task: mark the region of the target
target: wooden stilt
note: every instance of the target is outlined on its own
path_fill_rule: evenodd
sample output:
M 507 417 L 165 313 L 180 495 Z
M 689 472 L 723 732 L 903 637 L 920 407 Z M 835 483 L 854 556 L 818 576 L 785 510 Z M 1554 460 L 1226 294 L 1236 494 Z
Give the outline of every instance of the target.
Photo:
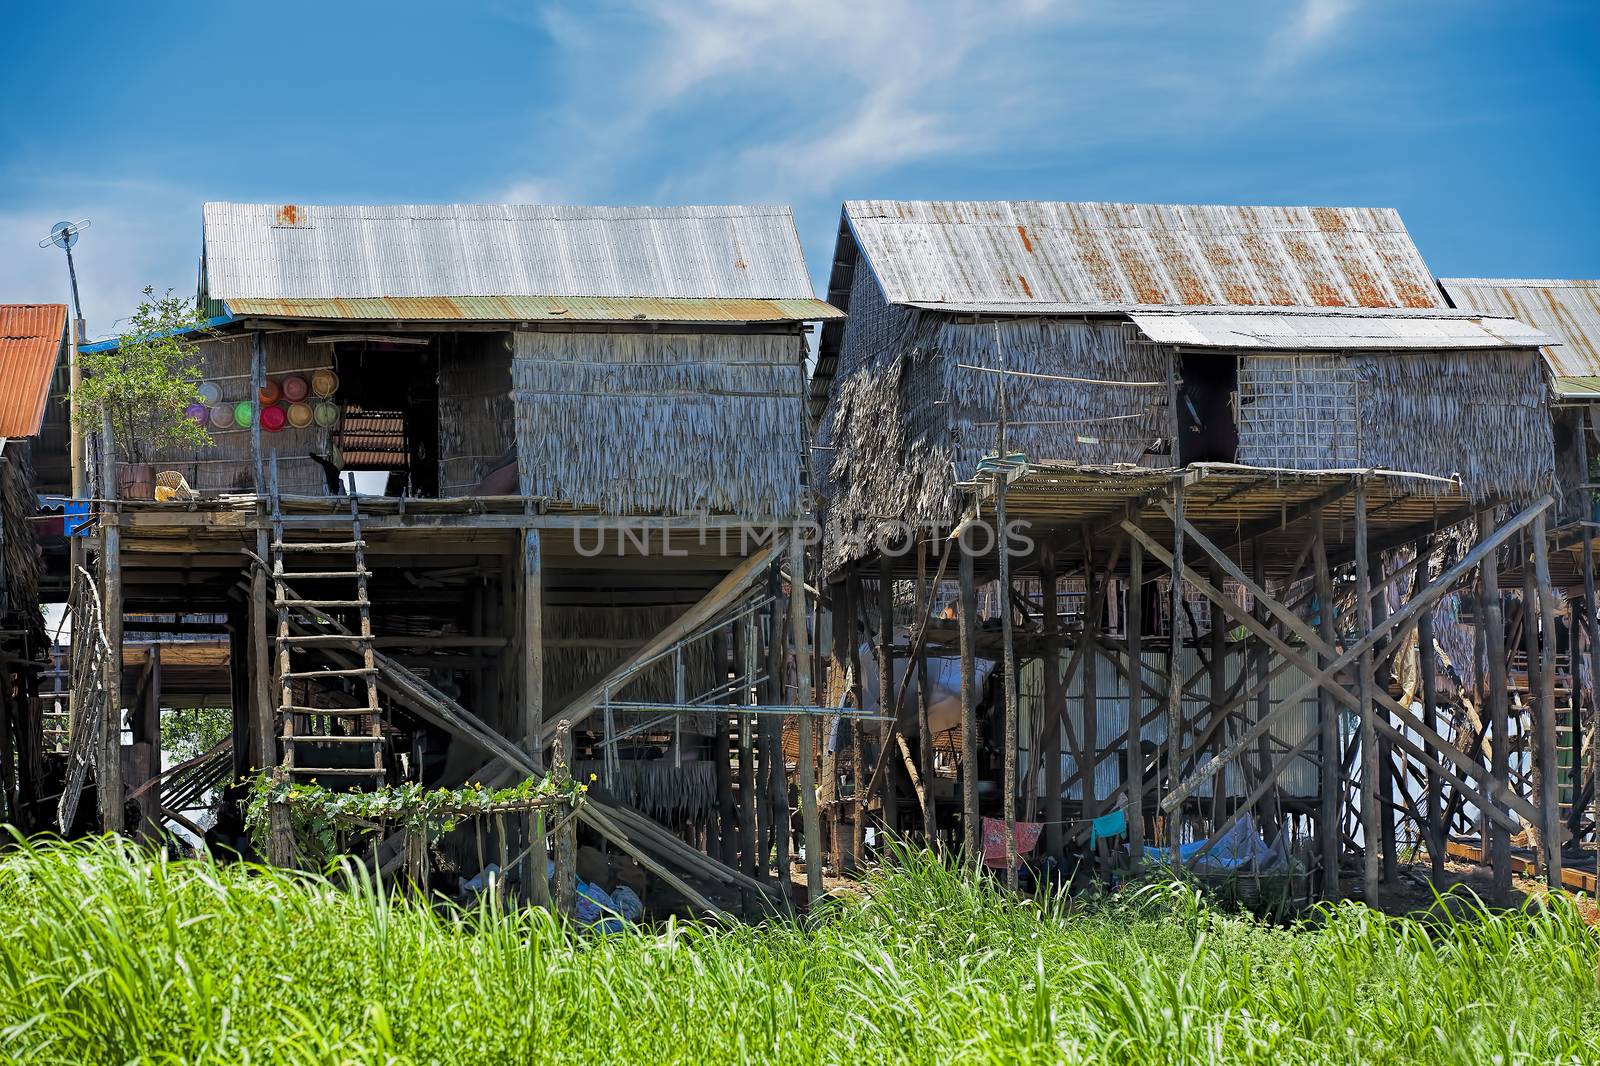
M 897 706 L 894 666 L 894 592 L 893 561 L 887 554 L 888 544 L 880 545 L 878 564 L 878 601 L 879 617 L 878 644 L 879 714 L 893 715 Z M 881 797 L 881 819 L 884 829 L 893 835 L 899 832 L 897 793 L 892 760 L 887 769 Z M 890 742 L 891 722 L 879 722 L 877 730 L 880 760 L 885 756 L 885 749 Z M 864 779 L 858 792 L 858 819 L 864 826 L 865 812 L 864 804 L 871 798 L 866 793 L 867 783 Z
M 1267 680 L 1270 673 L 1270 653 L 1264 642 L 1253 640 L 1247 662 L 1241 664 L 1241 676 L 1246 666 L 1252 663 L 1260 691 L 1257 696 L 1254 719 L 1258 721 L 1266 716 L 1270 709 L 1270 692 Z M 1274 783 L 1265 795 L 1260 822 L 1265 839 L 1270 844 L 1275 843 L 1283 828 L 1279 789 Z M 1264 734 L 1258 741 L 1257 757 L 1258 779 L 1266 782 L 1272 766 L 1272 754 L 1268 738 Z M 1266 583 L 1264 555 L 1259 540 L 1252 545 L 1253 576 L 1257 585 L 1265 589 Z M 1264 626 L 1269 620 L 1269 612 L 1264 603 L 1257 603 L 1257 618 Z
M 1417 629 L 1419 678 L 1424 722 L 1430 730 L 1438 730 L 1437 674 L 1438 670 L 1432 610 L 1426 610 L 1419 616 Z M 1425 819 L 1427 826 L 1431 878 L 1435 885 L 1442 885 L 1445 873 L 1445 847 L 1448 833 L 1441 817 L 1442 809 L 1439 774 L 1429 767 L 1426 771 Z M 1418 573 L 1412 596 L 1419 595 L 1427 589 L 1430 576 L 1429 561 L 1424 559 Z M 1438 758 L 1430 742 L 1424 741 L 1424 752 Z
M 1016 821 L 1018 735 L 1018 711 L 1013 633 L 1012 589 L 1006 511 L 1006 482 L 1004 472 L 996 475 L 995 519 L 995 540 L 998 561 L 1002 632 L 1002 679 L 1004 700 L 1003 809 L 1006 855 L 1007 887 L 1015 893 L 1019 886 L 1019 859 L 1015 833 Z
M 523 712 L 520 724 L 525 737 L 538 738 L 544 729 L 544 660 L 542 543 L 539 530 L 530 528 L 523 533 L 521 557 L 522 656 L 521 677 Z M 542 818 L 529 819 L 530 832 L 528 862 L 533 874 L 527 881 L 534 903 L 544 906 L 550 906 L 549 884 L 544 874 L 549 859 Z M 542 745 L 536 742 L 528 746 L 530 759 L 541 770 L 545 766 Z
M 1529 529 L 1533 541 L 1534 565 L 1541 637 L 1540 678 L 1537 707 L 1537 737 L 1540 771 L 1538 800 L 1543 817 L 1544 864 L 1548 887 L 1552 890 L 1562 889 L 1562 857 L 1563 835 L 1557 798 L 1555 686 L 1556 616 L 1554 597 L 1548 561 L 1548 540 L 1545 516 L 1541 511 Z
M 799 718 L 799 769 L 798 778 L 805 845 L 809 902 L 814 904 L 822 898 L 822 849 L 817 807 L 813 715 L 803 713 Z M 806 568 L 805 551 L 799 536 L 789 539 L 789 571 L 791 582 L 790 612 L 792 639 L 796 669 L 796 704 L 807 707 L 813 702 L 808 616 L 805 584 Z
M 1172 496 L 1174 523 L 1170 597 L 1170 641 L 1168 661 L 1169 687 L 1167 699 L 1167 774 L 1174 788 L 1182 778 L 1183 724 L 1182 689 L 1180 684 L 1185 617 L 1183 585 L 1184 508 L 1182 477 L 1173 481 Z M 1182 807 L 1175 807 L 1167 812 L 1167 845 L 1176 855 L 1176 849 L 1181 842 Z
M 1057 861 L 1062 857 L 1062 736 L 1061 717 L 1066 711 L 1062 686 L 1060 624 L 1057 585 L 1056 553 L 1053 543 L 1047 541 L 1042 545 L 1039 559 L 1043 630 L 1043 700 L 1038 712 L 1039 726 L 1036 732 L 1041 741 L 1043 765 L 1045 854 Z
M 1317 691 L 1320 772 L 1319 783 L 1318 835 L 1323 869 L 1323 897 L 1336 901 L 1341 895 L 1340 872 L 1342 845 L 1340 800 L 1343 793 L 1341 749 L 1338 714 L 1327 691 L 1320 686 Z M 1334 647 L 1336 636 L 1326 535 L 1322 509 L 1318 508 L 1314 516 L 1314 538 L 1313 561 L 1318 612 L 1318 630 L 1324 644 L 1330 649 Z M 1317 659 L 1319 668 L 1326 670 L 1332 661 L 1329 655 L 1321 654 Z
M 1227 732 L 1227 705 L 1229 701 L 1227 681 L 1227 661 L 1228 657 L 1227 626 L 1225 619 L 1219 611 L 1212 609 L 1208 634 L 1209 656 L 1207 690 L 1211 714 L 1219 727 L 1212 742 L 1213 757 L 1223 747 Z M 1229 789 L 1227 783 L 1227 770 L 1223 769 L 1213 780 L 1211 827 L 1214 832 L 1224 818 Z M 1211 584 L 1219 590 L 1224 588 L 1223 574 L 1213 559 L 1207 573 Z M 1199 746 L 1197 741 L 1195 757 L 1199 758 Z
M 976 864 L 981 862 L 981 838 L 978 808 L 978 728 L 976 718 L 975 641 L 976 634 L 974 564 L 963 533 L 956 547 L 959 554 L 959 588 L 958 621 L 961 669 L 962 737 L 962 802 L 963 848 L 966 861 Z
M 1143 573 L 1144 551 L 1142 544 L 1135 538 L 1130 538 L 1130 574 L 1125 607 L 1129 694 L 1129 727 L 1125 735 L 1129 789 L 1127 801 L 1127 817 L 1130 858 L 1136 869 L 1141 861 L 1144 842 L 1144 809 L 1143 805 L 1145 760 L 1142 749 L 1142 727 L 1145 705 L 1142 644 L 1143 632 Z
M 1492 552 L 1480 565 L 1483 618 L 1488 685 L 1486 706 L 1489 719 L 1494 776 L 1503 782 L 1507 778 L 1509 737 L 1506 666 L 1507 648 L 1497 558 Z M 1497 822 L 1486 818 L 1482 820 L 1487 841 L 1493 876 L 1492 890 L 1496 903 L 1509 904 L 1512 881 L 1509 832 Z M 1493 511 L 1483 511 L 1477 516 L 1480 542 L 1492 533 Z
M 1380 878 L 1381 834 L 1378 807 L 1379 755 L 1374 703 L 1374 661 L 1370 647 L 1361 653 L 1357 667 L 1357 674 L 1361 712 L 1360 731 L 1361 768 L 1360 791 L 1360 817 L 1362 833 L 1364 899 L 1370 904 L 1376 903 Z M 1363 638 L 1374 630 L 1368 548 L 1366 493 L 1366 484 L 1362 481 L 1357 484 L 1354 499 L 1354 549 L 1356 576 L 1357 623 Z
M 921 781 L 922 825 L 926 846 L 935 847 L 937 831 L 933 768 L 934 738 L 929 719 L 929 706 L 927 645 L 924 639 L 918 643 L 915 662 L 918 680 L 917 723 L 918 727 L 918 762 Z M 928 579 L 927 560 L 927 541 L 920 538 L 917 544 L 917 618 L 925 618 L 930 614 L 935 590 Z
M 1398 876 L 1398 858 L 1394 800 L 1396 788 L 1404 785 L 1393 774 L 1394 757 L 1393 748 L 1387 737 L 1380 733 L 1378 744 L 1379 769 L 1378 780 L 1381 881 L 1392 885 Z M 1380 579 L 1379 587 L 1373 592 L 1371 608 L 1374 625 L 1383 625 L 1389 613 L 1384 584 Z M 1376 555 L 1369 560 L 1369 572 L 1375 569 L 1382 580 L 1381 558 Z M 1387 710 L 1374 705 L 1374 714 L 1388 722 Z M 1374 677 L 1374 690 L 1379 686 Z
M 1099 816 L 1101 809 L 1098 781 L 1098 771 L 1102 752 L 1099 735 L 1097 663 L 1100 657 L 1098 646 L 1102 615 L 1101 592 L 1105 586 L 1098 583 L 1093 548 L 1092 530 L 1086 525 L 1082 531 L 1083 544 L 1085 593 L 1082 629 L 1082 731 L 1081 744 L 1085 761 L 1081 787 L 1083 819 L 1092 821 Z
M 775 883 L 786 901 L 792 897 L 791 842 L 791 807 L 789 785 L 780 719 L 767 715 L 762 724 L 759 772 L 765 784 L 764 799 L 759 811 L 758 849 L 764 868 L 767 855 L 773 856 Z M 780 586 L 775 566 L 769 580 L 773 604 L 767 618 L 768 677 L 767 698 L 771 704 L 786 704 L 790 700 L 785 688 L 784 675 L 788 601 Z
M 562 827 L 556 832 L 554 863 L 554 909 L 557 914 L 572 916 L 575 912 L 576 888 L 576 825 L 573 819 L 563 819 Z M 557 782 L 563 786 L 570 782 L 573 751 L 573 741 L 570 721 L 563 719 L 557 723 L 554 741 L 554 759 L 552 769 Z M 540 871 L 536 870 L 536 881 Z
M 851 794 L 849 801 L 836 804 L 836 809 L 851 819 L 852 863 L 859 863 L 864 859 L 866 810 L 864 791 L 867 758 L 863 722 L 850 722 L 851 744 Z M 862 638 L 861 626 L 862 588 L 857 567 L 852 567 L 846 585 L 847 612 L 843 621 L 852 689 L 852 705 L 861 708 L 864 682 L 860 649 Z

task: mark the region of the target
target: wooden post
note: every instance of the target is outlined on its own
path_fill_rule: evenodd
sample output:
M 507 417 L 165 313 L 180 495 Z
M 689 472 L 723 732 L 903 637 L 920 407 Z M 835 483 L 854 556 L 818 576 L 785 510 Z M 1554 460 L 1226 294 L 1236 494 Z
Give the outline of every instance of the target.
M 822 898 L 822 850 L 816 798 L 814 735 L 815 718 L 810 714 L 802 713 L 799 718 L 799 758 L 798 777 L 806 855 L 808 903 L 814 904 Z M 797 681 L 796 703 L 802 707 L 813 704 L 811 665 L 805 580 L 805 550 L 798 534 L 789 542 L 789 572 L 791 580 L 790 613 Z
M 140 786 L 162 773 L 160 712 L 162 688 L 161 654 L 162 644 L 153 642 L 149 647 L 149 656 L 144 697 L 140 711 Z M 149 840 L 158 839 L 163 827 L 159 784 L 147 790 L 141 799 L 142 820 L 141 833 Z
M 1271 698 L 1268 683 L 1270 675 L 1270 651 L 1264 641 L 1255 640 L 1253 657 L 1257 684 L 1262 688 L 1256 698 L 1255 720 L 1259 721 L 1271 711 Z M 1283 814 L 1279 800 L 1280 791 L 1277 785 L 1273 784 L 1261 806 L 1262 814 L 1261 821 L 1263 836 L 1269 844 L 1274 843 L 1283 830 Z M 1258 741 L 1257 764 L 1260 779 L 1267 780 L 1272 771 L 1273 759 L 1268 737 L 1264 734 Z M 1267 586 L 1265 560 L 1259 539 L 1252 546 L 1252 562 L 1256 584 L 1264 590 Z M 1264 626 L 1270 623 L 1270 613 L 1264 604 L 1257 603 L 1257 617 Z M 1241 663 L 1241 673 L 1245 669 L 1247 661 Z
M 1061 644 L 1055 545 L 1047 540 L 1042 546 L 1039 560 L 1043 627 L 1043 701 L 1037 713 L 1039 724 L 1034 733 L 1040 738 L 1043 761 L 1045 854 L 1059 862 L 1063 853 L 1062 830 L 1062 735 L 1061 716 L 1067 712 L 1062 685 Z
M 926 847 L 936 847 L 937 826 L 936 821 L 936 802 L 934 794 L 934 738 L 929 719 L 927 644 L 923 639 L 917 648 L 916 664 L 918 679 L 918 761 L 922 784 L 922 820 Z M 931 616 L 934 589 L 928 578 L 927 563 L 927 541 L 920 538 L 917 543 L 917 585 L 919 610 L 917 617 L 924 618 Z
M 542 539 L 539 529 L 530 527 L 523 531 L 521 556 L 522 644 L 521 680 L 523 708 L 521 726 L 525 737 L 538 738 L 543 731 L 544 668 Z M 528 879 L 534 902 L 541 905 L 549 905 L 549 886 L 545 874 L 548 858 L 543 817 L 529 818 L 529 864 L 533 875 Z M 535 738 L 529 746 L 528 756 L 535 767 L 542 770 L 545 764 L 542 745 Z
M 1483 623 L 1488 683 L 1486 711 L 1490 719 L 1492 754 L 1492 774 L 1501 782 L 1508 781 L 1508 724 L 1506 658 L 1507 647 L 1496 553 L 1491 553 L 1480 563 L 1480 579 L 1483 601 Z M 1506 904 L 1510 899 L 1512 880 L 1509 832 L 1486 814 L 1480 818 L 1487 841 L 1493 876 L 1492 891 L 1495 903 Z M 1478 534 L 1480 541 L 1493 533 L 1493 512 L 1486 510 L 1478 514 Z
M 996 474 L 995 529 L 994 537 L 998 556 L 1000 613 L 1002 622 L 1003 690 L 1004 698 L 1003 807 L 1007 878 L 1007 888 L 1015 893 L 1019 886 L 1019 860 L 1016 837 L 1017 765 L 1018 747 L 1018 713 L 1013 636 L 1013 613 L 1006 511 L 1006 476 L 1003 470 Z
M 1530 534 L 1533 544 L 1541 634 L 1540 690 L 1538 696 L 1538 748 L 1541 766 L 1539 806 L 1544 818 L 1545 869 L 1548 887 L 1553 891 L 1562 889 L 1562 832 L 1557 796 L 1555 682 L 1556 618 L 1554 596 L 1548 562 L 1548 540 L 1545 515 L 1543 511 L 1533 519 Z M 1574 731 L 1579 727 L 1574 716 Z
M 1130 858 L 1136 869 L 1141 861 L 1144 838 L 1143 795 L 1145 762 L 1142 749 L 1142 725 L 1145 702 L 1142 648 L 1143 626 L 1143 544 L 1136 538 L 1129 538 L 1130 572 L 1125 609 L 1127 649 L 1129 664 L 1129 703 L 1128 728 L 1124 741 L 1128 755 L 1128 779 L 1127 818 Z
M 1227 662 L 1228 654 L 1226 620 L 1214 607 L 1211 612 L 1208 633 L 1209 656 L 1207 701 L 1211 704 L 1210 715 L 1220 724 L 1213 734 L 1213 757 L 1224 747 L 1229 733 L 1226 708 L 1228 702 L 1227 681 Z M 1210 833 L 1215 833 L 1224 820 L 1229 790 L 1227 786 L 1228 767 L 1223 767 L 1213 779 L 1212 814 Z M 1218 591 L 1224 588 L 1223 574 L 1214 559 L 1207 568 L 1207 579 Z M 1195 755 L 1197 761 L 1200 753 L 1197 741 Z
M 1319 732 L 1319 792 L 1318 833 L 1323 869 L 1323 894 L 1326 899 L 1337 900 L 1340 896 L 1340 862 L 1342 851 L 1341 813 L 1340 809 L 1342 758 L 1338 714 L 1327 691 L 1319 685 L 1317 692 Z M 1318 609 L 1318 629 L 1324 643 L 1332 650 L 1336 637 L 1325 527 L 1320 506 L 1314 514 L 1313 568 Z M 1318 657 L 1318 666 L 1324 669 L 1333 661 L 1327 654 Z
M 1083 550 L 1085 565 L 1085 593 L 1082 632 L 1083 650 L 1081 659 L 1082 689 L 1082 728 L 1081 746 L 1086 760 L 1081 776 L 1082 818 L 1092 820 L 1100 815 L 1098 772 L 1102 755 L 1098 726 L 1098 688 L 1097 665 L 1099 660 L 1100 612 L 1101 589 L 1096 568 L 1098 562 L 1093 551 L 1092 530 L 1086 524 L 1082 530 Z
M 1184 504 L 1181 472 L 1173 483 L 1174 546 L 1171 570 L 1167 714 L 1167 775 L 1174 786 L 1182 779 L 1183 721 L 1182 698 L 1182 655 L 1185 611 L 1183 588 Z M 1174 856 L 1181 841 L 1182 806 L 1178 806 L 1167 813 L 1167 844 Z M 1173 418 L 1178 417 L 1174 408 Z
M 121 758 L 123 604 L 120 551 L 120 511 L 114 501 L 118 498 L 117 462 L 110 414 L 106 413 L 102 420 L 101 491 L 106 501 L 103 525 L 102 595 L 103 619 L 109 650 L 104 667 L 103 684 L 106 709 L 101 721 L 96 772 L 98 803 L 102 832 L 121 833 L 124 828 L 123 796 L 124 792 Z
M 1378 810 L 1379 757 L 1374 702 L 1374 658 L 1369 648 L 1358 659 L 1361 770 L 1360 793 L 1360 815 L 1363 837 L 1363 881 L 1364 899 L 1370 905 L 1376 905 L 1380 875 L 1381 835 Z M 1362 638 L 1373 631 L 1371 584 L 1369 570 L 1366 488 L 1365 481 L 1359 480 L 1354 495 L 1354 560 L 1356 571 L 1357 622 Z
M 962 736 L 962 800 L 963 848 L 965 861 L 981 867 L 981 838 L 978 802 L 978 729 L 976 717 L 975 640 L 976 633 L 974 563 L 963 532 L 956 547 L 959 555 L 959 589 L 958 620 L 961 669 Z
M 757 787 L 754 761 L 753 726 L 758 719 L 742 711 L 739 720 L 738 756 L 739 760 L 738 788 L 739 810 L 739 868 L 747 877 L 755 878 L 762 863 L 758 866 L 756 798 Z M 750 615 L 736 623 L 734 650 L 736 673 L 745 680 L 755 676 L 755 640 L 754 617 Z M 739 686 L 738 703 L 749 705 L 756 703 L 756 696 L 747 683 Z M 752 906 L 755 901 L 752 895 L 746 903 Z
M 848 614 L 845 620 L 844 636 L 848 643 L 848 667 L 852 680 L 852 702 L 858 708 L 863 707 L 864 679 L 861 652 L 862 633 L 860 621 L 863 599 L 858 566 L 852 565 L 846 581 Z M 853 846 L 863 849 L 866 812 L 867 757 L 864 733 L 865 723 L 859 721 L 851 722 L 852 794 L 848 808 L 852 822 L 851 838 Z M 863 851 L 855 850 L 852 857 L 857 864 L 863 860 Z M 842 802 L 835 805 L 838 810 L 848 809 Z
M 711 742 L 711 755 L 717 788 L 716 832 L 713 838 L 713 849 L 709 849 L 724 865 L 733 866 L 737 864 L 735 823 L 737 806 L 734 791 L 732 759 L 733 746 L 727 713 L 718 713 Z M 720 627 L 712 636 L 715 684 L 726 684 L 731 660 L 731 631 Z M 738 702 L 730 695 L 729 702 Z
M 1535 569 L 1533 547 L 1529 532 L 1525 530 L 1519 540 L 1522 581 L 1521 631 L 1526 667 L 1526 710 L 1531 737 L 1519 737 L 1519 746 L 1525 743 L 1531 761 L 1524 784 L 1531 799 L 1540 806 L 1541 817 L 1526 823 L 1530 841 L 1540 863 L 1545 862 L 1546 840 L 1546 826 L 1541 797 L 1548 764 L 1544 761 L 1542 720 L 1543 716 L 1541 669 L 1540 596 Z M 1553 782 L 1554 771 L 1548 771 Z
M 554 858 L 554 881 L 553 900 L 556 913 L 570 916 L 575 913 L 576 889 L 576 819 L 566 817 L 556 835 Z M 552 771 L 556 781 L 564 789 L 571 781 L 571 766 L 574 751 L 570 720 L 562 719 L 557 723 Z M 543 871 L 536 869 L 536 880 Z
M 1423 719 L 1429 730 L 1438 731 L 1437 696 L 1437 657 L 1433 626 L 1433 610 L 1426 610 L 1419 616 L 1417 628 L 1419 678 L 1423 708 Z M 1431 765 L 1426 770 L 1426 793 L 1425 804 L 1431 879 L 1436 886 L 1442 886 L 1445 874 L 1445 849 L 1448 828 L 1443 824 L 1439 773 Z M 1426 590 L 1430 576 L 1430 561 L 1425 558 L 1420 564 L 1413 595 L 1417 595 Z M 1439 757 L 1431 742 L 1424 740 L 1424 753 L 1434 758 Z M 1424 550 L 1431 552 L 1431 545 Z
M 878 635 L 879 713 L 886 716 L 894 714 L 897 706 L 894 666 L 894 591 L 893 560 L 886 554 L 889 546 L 886 542 L 879 545 L 879 630 Z M 881 795 L 881 819 L 886 830 L 892 834 L 899 832 L 898 803 L 894 765 L 892 760 L 887 767 Z M 878 725 L 878 746 L 880 759 L 888 748 L 893 723 L 881 721 Z M 863 780 L 859 802 L 864 805 L 870 798 L 864 792 L 867 783 Z M 864 806 L 858 814 L 864 826 Z
M 1381 879 L 1384 884 L 1392 884 L 1398 876 L 1398 858 L 1395 813 L 1395 789 L 1397 784 L 1404 790 L 1404 780 L 1393 773 L 1394 759 L 1393 748 L 1386 731 L 1379 736 L 1378 745 L 1379 769 L 1378 779 Z M 1381 588 L 1373 597 L 1371 608 L 1374 625 L 1381 625 L 1388 617 L 1387 593 Z M 1373 715 L 1381 715 L 1385 724 L 1391 724 L 1388 710 L 1374 703 Z M 1369 568 L 1377 568 L 1380 578 L 1384 577 L 1378 555 L 1369 560 Z
M 790 853 L 791 815 L 786 759 L 783 747 L 781 719 L 768 715 L 762 725 L 759 773 L 766 784 L 766 797 L 758 839 L 761 856 L 773 854 L 775 865 L 774 876 L 779 890 L 787 900 L 792 896 Z M 768 616 L 768 702 L 782 706 L 789 702 L 785 687 L 784 676 L 788 605 L 774 566 L 771 581 L 772 606 Z

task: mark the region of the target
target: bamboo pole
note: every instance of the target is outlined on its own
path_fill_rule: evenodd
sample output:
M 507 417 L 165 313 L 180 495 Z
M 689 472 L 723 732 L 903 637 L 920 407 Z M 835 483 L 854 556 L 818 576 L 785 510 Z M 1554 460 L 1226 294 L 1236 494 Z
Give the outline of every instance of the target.
M 822 898 L 823 890 L 821 862 L 822 854 L 816 796 L 814 737 L 814 717 L 808 713 L 799 716 L 798 737 L 799 741 L 798 776 L 806 854 L 808 902 L 814 904 Z M 807 707 L 813 700 L 805 577 L 806 573 L 805 549 L 798 536 L 790 537 L 788 567 L 792 592 L 789 603 L 797 686 L 796 704 Z

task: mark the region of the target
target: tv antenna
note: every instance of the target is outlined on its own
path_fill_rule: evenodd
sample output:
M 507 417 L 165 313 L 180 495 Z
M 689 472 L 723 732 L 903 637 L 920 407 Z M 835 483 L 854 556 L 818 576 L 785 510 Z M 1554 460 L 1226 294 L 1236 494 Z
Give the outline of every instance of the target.
M 76 331 L 81 342 L 84 332 L 84 321 L 82 315 L 72 250 L 82 232 L 90 227 L 91 223 L 88 218 L 76 222 L 60 221 L 52 226 L 49 235 L 37 242 L 39 247 L 44 248 L 54 246 L 63 250 L 66 255 L 73 302 Z

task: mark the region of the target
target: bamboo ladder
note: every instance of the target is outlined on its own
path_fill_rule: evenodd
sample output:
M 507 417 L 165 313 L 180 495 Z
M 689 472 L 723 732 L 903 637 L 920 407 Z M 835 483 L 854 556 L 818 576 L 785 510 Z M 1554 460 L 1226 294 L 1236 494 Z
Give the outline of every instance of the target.
M 276 452 L 271 456 L 270 485 L 272 516 L 271 566 L 275 589 L 277 664 L 280 698 L 279 713 L 284 769 L 291 774 L 312 777 L 368 778 L 375 788 L 384 778 L 382 725 L 378 697 L 378 671 L 375 659 L 361 520 L 357 496 L 348 492 L 349 539 L 341 541 L 291 541 L 286 538 L 279 489 Z M 358 679 L 365 687 L 365 703 L 351 707 L 296 705 L 293 683 L 326 684 Z M 334 647 L 359 651 L 362 666 L 348 668 L 332 666 L 294 668 L 293 653 Z M 290 582 L 353 582 L 355 592 L 342 598 L 295 599 L 288 589 Z M 370 763 L 328 758 L 342 746 L 370 747 Z M 334 625 L 326 611 L 355 609 L 359 622 L 353 633 Z M 312 556 L 323 569 L 287 571 L 284 564 L 287 556 Z M 337 569 L 338 563 L 321 563 L 329 557 L 349 557 L 348 569 Z

